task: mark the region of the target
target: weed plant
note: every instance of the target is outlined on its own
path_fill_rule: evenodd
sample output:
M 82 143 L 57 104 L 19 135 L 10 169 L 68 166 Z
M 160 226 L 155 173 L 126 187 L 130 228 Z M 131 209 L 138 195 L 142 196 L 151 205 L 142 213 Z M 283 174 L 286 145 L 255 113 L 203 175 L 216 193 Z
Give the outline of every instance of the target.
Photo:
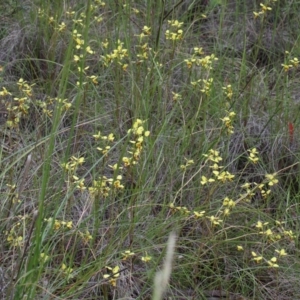
M 195 299 L 300 299 L 299 218 L 300 207 L 299 154 L 299 34 L 298 21 L 299 1 L 171 1 L 119 1 L 83 0 L 49 1 L 26 0 L 1 2 L 0 59 L 0 100 L 1 146 L 0 150 L 1 230 L 0 290 L 3 299 L 152 299 Z

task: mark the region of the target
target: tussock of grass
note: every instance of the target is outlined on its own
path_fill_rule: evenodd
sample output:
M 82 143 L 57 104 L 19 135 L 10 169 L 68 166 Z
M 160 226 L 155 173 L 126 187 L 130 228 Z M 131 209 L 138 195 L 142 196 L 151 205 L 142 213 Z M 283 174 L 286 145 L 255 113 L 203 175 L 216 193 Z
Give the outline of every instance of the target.
M 0 5 L 5 12 L 0 21 L 0 136 L 1 244 L 0 287 L 5 299 L 183 299 L 296 299 L 300 297 L 299 282 L 299 183 L 298 96 L 299 32 L 296 12 L 300 9 L 296 1 L 267 1 L 261 4 L 247 1 L 132 1 L 123 2 L 90 0 L 86 1 L 48 2 L 30 0 L 18 5 L 12 2 Z M 176 237 L 176 246 L 175 238 L 167 240 L 172 231 Z

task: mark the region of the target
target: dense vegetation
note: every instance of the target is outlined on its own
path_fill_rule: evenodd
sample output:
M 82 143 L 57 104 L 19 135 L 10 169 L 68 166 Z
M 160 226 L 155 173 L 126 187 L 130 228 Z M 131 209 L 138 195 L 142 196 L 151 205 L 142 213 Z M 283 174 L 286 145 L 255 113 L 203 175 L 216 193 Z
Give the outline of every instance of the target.
M 268 0 L 263 2 L 243 0 L 154 1 L 72 0 L 59 1 L 31 0 L 1 2 L 0 33 L 0 145 L 1 231 L 0 289 L 4 299 L 300 299 L 299 217 L 300 213 L 299 146 L 299 80 L 300 34 L 298 18 L 300 1 Z

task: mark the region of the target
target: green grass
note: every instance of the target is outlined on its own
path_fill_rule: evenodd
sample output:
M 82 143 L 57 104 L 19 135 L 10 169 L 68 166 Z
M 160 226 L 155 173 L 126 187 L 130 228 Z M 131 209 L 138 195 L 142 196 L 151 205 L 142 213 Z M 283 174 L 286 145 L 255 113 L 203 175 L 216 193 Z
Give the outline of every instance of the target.
M 246 1 L 107 1 L 47 1 L 27 0 L 18 5 L 14 0 L 0 6 L 5 13 L 0 20 L 0 96 L 1 150 L 0 154 L 1 236 L 0 286 L 3 299 L 210 299 L 217 297 L 224 299 L 296 299 L 300 298 L 299 219 L 299 116 L 298 59 L 300 55 L 298 19 L 299 1 L 267 1 L 264 6 Z M 260 13 L 256 19 L 253 12 Z

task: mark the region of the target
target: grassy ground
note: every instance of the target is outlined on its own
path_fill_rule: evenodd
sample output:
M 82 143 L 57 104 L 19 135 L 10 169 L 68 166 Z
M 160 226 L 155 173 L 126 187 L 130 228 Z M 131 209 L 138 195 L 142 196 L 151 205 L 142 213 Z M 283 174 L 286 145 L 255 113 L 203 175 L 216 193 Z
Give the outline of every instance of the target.
M 98 0 L 72 1 L 50 1 L 25 0 L 1 3 L 0 32 L 0 98 L 1 148 L 0 152 L 1 226 L 0 294 L 6 299 L 300 299 L 299 214 L 300 210 L 299 151 L 299 62 L 300 52 L 298 20 L 299 1 L 219 1 L 102 1 Z

